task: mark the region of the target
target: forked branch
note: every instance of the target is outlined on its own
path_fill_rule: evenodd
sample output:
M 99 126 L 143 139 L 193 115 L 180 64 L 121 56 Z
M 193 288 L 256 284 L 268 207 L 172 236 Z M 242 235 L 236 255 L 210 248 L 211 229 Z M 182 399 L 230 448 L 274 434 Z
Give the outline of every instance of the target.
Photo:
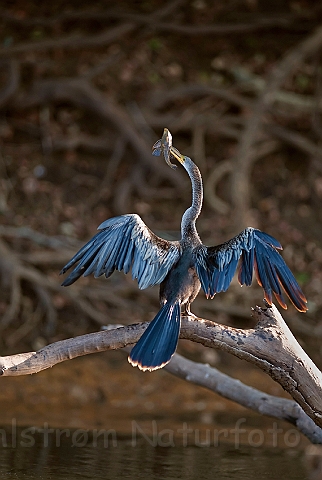
M 268 308 L 256 307 L 253 312 L 258 321 L 255 329 L 239 329 L 215 323 L 204 319 L 192 320 L 186 317 L 182 319 L 182 324 L 180 338 L 194 341 L 211 348 L 217 348 L 228 352 L 257 366 L 279 383 L 293 398 L 296 402 L 318 427 L 322 427 L 322 374 L 298 343 L 287 326 L 284 320 L 274 305 Z M 3 376 L 27 375 L 38 372 L 66 360 L 96 352 L 119 349 L 137 342 L 149 323 L 145 323 L 110 329 L 65 340 L 54 343 L 36 352 L 30 352 L 0 358 L 0 365 Z M 180 376 L 175 370 L 171 372 Z M 168 368 L 172 369 L 173 361 Z M 194 377 L 193 382 L 198 383 Z

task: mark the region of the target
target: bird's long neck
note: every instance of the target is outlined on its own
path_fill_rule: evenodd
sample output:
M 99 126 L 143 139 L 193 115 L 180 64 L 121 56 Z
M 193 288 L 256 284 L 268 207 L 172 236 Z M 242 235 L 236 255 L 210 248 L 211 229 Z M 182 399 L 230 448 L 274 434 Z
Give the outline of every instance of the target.
M 182 241 L 188 240 L 189 241 L 195 241 L 200 242 L 199 236 L 197 231 L 195 222 L 200 214 L 202 206 L 203 200 L 203 189 L 202 178 L 199 169 L 189 157 L 185 157 L 185 162 L 182 164 L 188 173 L 191 180 L 192 186 L 192 205 L 187 209 L 183 215 L 181 223 L 181 235 Z

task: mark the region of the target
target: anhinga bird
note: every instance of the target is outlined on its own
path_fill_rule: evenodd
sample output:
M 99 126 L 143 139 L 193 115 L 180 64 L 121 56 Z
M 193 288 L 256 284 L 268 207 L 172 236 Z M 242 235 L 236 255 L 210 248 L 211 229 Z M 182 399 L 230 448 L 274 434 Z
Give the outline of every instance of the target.
M 153 147 L 153 154 L 158 156 L 162 153 L 170 166 L 175 167 L 170 160 L 177 160 L 187 171 L 192 183 L 192 204 L 183 215 L 181 223 L 181 241 L 167 241 L 154 234 L 137 214 L 126 214 L 106 220 L 98 228 L 99 232 L 66 264 L 61 273 L 79 263 L 61 285 L 69 286 L 82 275 L 87 276 L 93 273 L 96 278 L 104 274 L 107 278 L 116 270 L 127 272 L 132 271 L 132 278 L 137 279 L 140 290 L 160 283 L 160 298 L 161 308 L 130 353 L 129 362 L 143 370 L 153 370 L 161 368 L 169 362 L 176 349 L 180 332 L 181 314 L 191 316 L 190 307 L 202 286 L 207 298 L 228 289 L 239 263 L 238 281 L 242 285 L 251 286 L 254 270 L 258 282 L 264 289 L 265 300 L 271 305 L 273 293 L 282 308 L 287 308 L 283 295 L 283 290 L 298 311 L 307 311 L 306 299 L 290 270 L 278 252 L 282 248 L 279 242 L 271 236 L 259 230 L 249 227 L 227 242 L 211 247 L 203 245 L 196 229 L 196 221 L 201 211 L 203 199 L 203 190 L 201 174 L 198 168 L 190 158 L 182 155 L 172 145 L 171 133 L 165 128 L 163 136 Z

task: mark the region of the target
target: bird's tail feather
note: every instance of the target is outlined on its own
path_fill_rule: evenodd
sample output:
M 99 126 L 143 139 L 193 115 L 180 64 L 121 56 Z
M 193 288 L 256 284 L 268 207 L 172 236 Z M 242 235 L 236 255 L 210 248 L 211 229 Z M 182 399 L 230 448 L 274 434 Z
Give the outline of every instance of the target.
M 143 371 L 147 370 L 152 371 L 161 368 L 169 362 L 176 349 L 178 341 L 180 329 L 181 319 L 180 302 L 172 303 L 165 303 L 157 314 L 132 350 L 128 358 L 129 362 L 134 366 L 138 366 Z

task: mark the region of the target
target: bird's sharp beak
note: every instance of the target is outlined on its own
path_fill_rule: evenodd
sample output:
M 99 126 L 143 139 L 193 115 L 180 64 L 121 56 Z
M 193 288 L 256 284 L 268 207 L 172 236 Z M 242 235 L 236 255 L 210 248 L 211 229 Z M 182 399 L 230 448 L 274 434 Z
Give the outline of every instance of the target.
M 170 150 L 170 152 L 173 158 L 180 162 L 182 164 L 184 163 L 185 159 L 185 158 L 175 147 L 171 147 Z

